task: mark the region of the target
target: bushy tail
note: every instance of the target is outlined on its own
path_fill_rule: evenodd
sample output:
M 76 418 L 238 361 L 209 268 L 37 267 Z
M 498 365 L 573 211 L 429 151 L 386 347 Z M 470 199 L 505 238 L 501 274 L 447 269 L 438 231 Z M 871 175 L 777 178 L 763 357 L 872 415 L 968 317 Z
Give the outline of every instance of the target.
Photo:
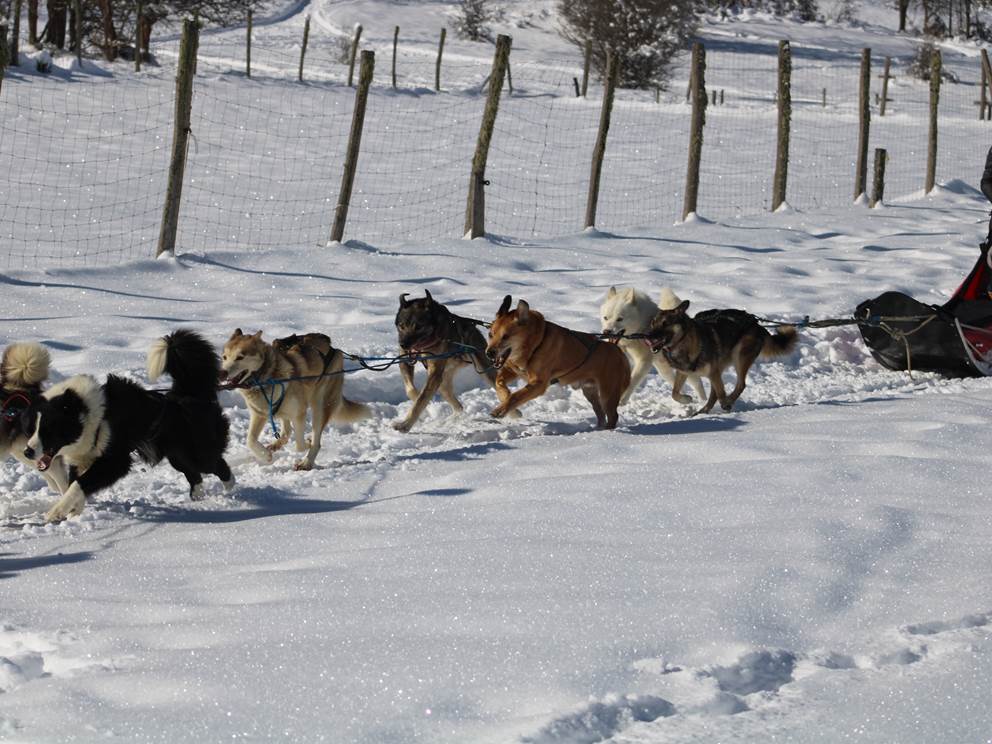
M 341 402 L 332 414 L 332 420 L 337 423 L 352 423 L 366 419 L 371 416 L 371 410 L 368 405 L 352 401 L 346 398 L 342 397 Z
M 764 357 L 777 357 L 786 355 L 792 352 L 798 341 L 798 334 L 796 328 L 790 325 L 780 325 L 777 329 L 777 333 L 769 335 L 765 340 L 761 355 Z
M 15 388 L 31 388 L 40 386 L 49 376 L 50 356 L 48 350 L 39 344 L 32 342 L 14 343 L 7 347 L 0 362 L 0 377 L 4 386 Z
M 670 310 L 674 309 L 680 305 L 682 301 L 674 292 L 673 290 L 665 286 L 660 293 L 658 307 L 662 310 Z
M 147 367 L 149 380 L 153 382 L 166 372 L 173 378 L 172 392 L 180 395 L 213 398 L 216 394 L 220 365 L 217 353 L 213 346 L 197 333 L 186 330 L 179 330 L 156 341 L 148 352 Z

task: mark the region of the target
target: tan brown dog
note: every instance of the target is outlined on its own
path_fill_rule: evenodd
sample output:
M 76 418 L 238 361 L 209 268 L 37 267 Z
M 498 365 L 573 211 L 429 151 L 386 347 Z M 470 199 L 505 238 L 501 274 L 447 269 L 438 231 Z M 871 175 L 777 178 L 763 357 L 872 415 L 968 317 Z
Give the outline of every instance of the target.
M 510 310 L 512 299 L 508 294 L 504 299 L 490 330 L 486 354 L 497 368 L 496 389 L 502 403 L 490 413 L 495 417 L 500 418 L 517 409 L 525 403 L 545 393 L 550 384 L 559 383 L 581 389 L 593 408 L 600 428 L 615 429 L 618 419 L 618 404 L 630 381 L 631 371 L 626 355 L 616 345 L 605 343 L 588 334 L 576 332 L 547 321 L 541 313 L 531 310 L 525 301 L 520 300 L 515 310 Z M 527 380 L 523 387 L 511 393 L 507 385 L 519 376 Z
M 221 377 L 236 385 L 271 380 L 288 380 L 282 384 L 258 385 L 238 389 L 249 409 L 250 418 L 246 444 L 258 461 L 264 464 L 272 463 L 273 453 L 282 447 L 294 436 L 297 452 L 307 451 L 306 457 L 295 464 L 295 470 L 310 470 L 320 449 L 323 431 L 331 420 L 347 424 L 366 418 L 371 414 L 366 405 L 353 402 L 343 396 L 343 354 L 332 346 L 328 335 L 314 333 L 290 337 L 270 344 L 262 340 L 262 331 L 247 336 L 238 328 L 224 346 L 221 361 Z M 259 443 L 259 435 L 269 419 L 271 401 L 275 419 L 282 428 L 279 438 L 266 448 Z M 305 438 L 305 426 L 308 409 L 311 413 L 312 435 L 309 443 Z

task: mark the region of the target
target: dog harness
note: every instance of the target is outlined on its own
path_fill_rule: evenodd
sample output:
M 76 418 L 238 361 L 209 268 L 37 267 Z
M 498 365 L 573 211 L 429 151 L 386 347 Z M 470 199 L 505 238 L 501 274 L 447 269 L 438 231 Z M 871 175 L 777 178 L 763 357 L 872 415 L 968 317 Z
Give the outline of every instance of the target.
M 30 405 L 30 400 L 25 394 L 18 392 L 14 392 L 9 395 L 0 407 L 0 414 L 5 422 L 12 422 L 20 416 Z

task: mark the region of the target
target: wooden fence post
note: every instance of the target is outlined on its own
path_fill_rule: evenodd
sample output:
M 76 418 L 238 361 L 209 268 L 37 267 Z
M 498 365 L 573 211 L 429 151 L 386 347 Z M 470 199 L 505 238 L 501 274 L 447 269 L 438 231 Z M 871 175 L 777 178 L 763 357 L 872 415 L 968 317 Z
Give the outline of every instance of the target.
M 872 195 L 869 204 L 870 208 L 875 208 L 879 204 L 883 203 L 884 193 L 885 170 L 887 157 L 887 151 L 882 148 L 876 148 L 874 156 L 874 165 L 873 186 Z
M 936 49 L 931 57 L 930 78 L 929 133 L 928 140 L 928 150 L 925 192 L 930 193 L 935 185 L 937 154 L 938 122 L 938 108 L 941 82 L 942 62 L 940 50 Z
M 310 31 L 310 16 L 308 15 L 305 19 L 298 74 L 298 81 L 303 83 L 304 77 L 304 68 L 305 56 L 307 51 Z
M 692 111 L 690 127 L 688 162 L 682 219 L 684 222 L 691 214 L 696 212 L 699 186 L 700 168 L 707 101 L 705 86 L 705 48 L 701 42 L 694 42 L 692 50 L 690 80 Z
M 984 77 L 988 86 L 989 92 L 992 93 L 992 66 L 990 66 L 989 56 L 986 50 L 982 48 L 981 53 L 981 63 L 984 73 Z M 990 102 L 988 110 L 988 119 L 992 120 L 992 104 Z
M 14 0 L 11 10 L 12 18 L 12 24 L 8 46 L 8 66 L 19 67 L 19 47 L 20 25 L 20 19 L 22 7 L 22 0 Z
M 397 89 L 397 78 L 396 74 L 397 60 L 397 55 L 398 39 L 400 30 L 400 26 L 395 26 L 393 39 L 392 54 L 392 66 L 391 70 L 392 84 L 393 89 Z
M 581 90 L 579 81 L 577 77 L 573 77 L 573 81 L 575 92 L 576 97 L 581 97 Z
M 591 64 L 592 48 L 592 40 L 587 40 L 585 44 L 583 73 L 581 91 L 581 96 L 586 98 L 587 94 L 588 86 Z
M 879 114 L 882 118 L 885 116 L 888 99 L 888 87 L 890 76 L 891 58 L 887 56 L 884 61 L 882 84 L 881 98 L 879 110 Z
M 855 201 L 867 192 L 867 167 L 870 121 L 870 49 L 865 47 L 862 51 L 859 84 L 859 131 L 854 192 Z
M 156 256 L 175 250 L 186 160 L 190 130 L 194 72 L 199 36 L 199 25 L 193 21 L 185 20 L 183 24 L 176 78 L 174 133 L 168 177 L 168 183 Z
M 512 42 L 511 37 L 501 34 L 497 38 L 488 92 L 475 152 L 473 158 L 467 200 L 464 231 L 469 238 L 483 237 L 485 233 L 485 174 L 489 150 L 499 106 L 504 77 L 508 65 Z
M 247 13 L 246 49 L 246 77 L 250 79 L 251 77 L 251 48 L 252 38 L 253 16 L 252 8 L 249 7 Z
M 789 41 L 779 41 L 778 70 L 778 130 L 776 160 L 773 181 L 772 212 L 776 210 L 786 201 L 789 157 L 791 122 L 791 49 Z
M 584 227 L 589 228 L 595 227 L 597 209 L 603 162 L 605 154 L 615 92 L 619 74 L 619 64 L 612 52 L 608 52 L 607 59 L 607 67 L 604 85 L 604 90 L 599 127 L 593 153 Z
M 987 73 L 984 66 L 980 64 L 981 73 L 980 96 L 978 103 L 979 107 L 979 120 L 985 120 L 986 116 L 986 110 L 988 106 Z
M 446 35 L 446 28 L 442 28 L 441 31 L 436 61 L 435 78 L 435 90 L 440 93 L 441 87 L 441 73 L 442 59 Z M 502 79 L 500 82 L 500 86 L 502 86 Z
M 138 0 L 135 7 L 136 14 L 135 23 L 135 35 L 134 54 L 135 72 L 140 72 L 142 60 L 143 24 L 143 5 L 141 0 Z
M 353 77 L 354 69 L 359 47 L 360 39 L 362 32 L 362 27 L 360 24 L 356 26 L 351 48 L 349 62 L 348 84 L 349 88 L 353 86 Z
M 341 242 L 343 238 L 358 161 L 368 96 L 373 77 L 375 58 L 374 52 L 370 50 L 361 51 L 361 66 L 351 129 L 347 148 L 341 185 L 330 238 L 332 242 Z

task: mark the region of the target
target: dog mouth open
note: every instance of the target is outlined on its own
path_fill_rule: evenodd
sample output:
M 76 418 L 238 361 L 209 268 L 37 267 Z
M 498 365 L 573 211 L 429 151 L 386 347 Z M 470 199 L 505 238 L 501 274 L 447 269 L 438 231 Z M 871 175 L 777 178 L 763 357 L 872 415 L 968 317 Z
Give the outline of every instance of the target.
M 505 365 L 509 358 L 512 350 L 509 347 L 500 351 L 494 356 L 492 356 L 492 364 L 495 369 L 500 369 Z
M 43 453 L 41 457 L 36 461 L 36 466 L 38 471 L 45 472 L 50 468 L 53 457 L 47 453 Z
M 648 337 L 643 339 L 646 346 L 655 354 L 662 352 L 666 347 L 666 345 L 661 337 Z
M 230 385 L 235 387 L 240 385 L 246 381 L 252 372 L 244 370 L 232 376 L 227 376 L 225 381 Z

